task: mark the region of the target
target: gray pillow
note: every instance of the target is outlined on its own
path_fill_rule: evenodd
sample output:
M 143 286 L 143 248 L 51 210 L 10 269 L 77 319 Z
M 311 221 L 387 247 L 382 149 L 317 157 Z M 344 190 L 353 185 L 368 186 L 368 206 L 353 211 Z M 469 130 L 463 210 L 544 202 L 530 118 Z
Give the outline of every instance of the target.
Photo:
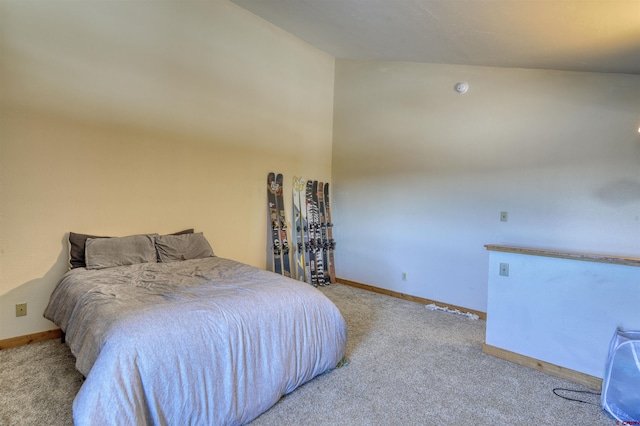
M 69 269 L 73 269 L 79 267 L 86 267 L 85 256 L 85 243 L 88 238 L 111 238 L 113 237 L 99 236 L 69 232 L 68 242 L 69 240 Z M 171 234 L 173 235 L 177 235 L 189 233 L 193 233 L 195 229 L 191 228 Z
M 155 241 L 159 259 L 164 263 L 168 262 L 204 258 L 214 256 L 213 250 L 204 236 L 202 232 L 197 233 L 178 235 L 170 235 L 158 236 Z
M 85 254 L 85 243 L 88 238 L 111 238 L 109 237 L 105 237 L 85 234 L 81 234 L 70 232 L 68 237 L 69 243 L 69 265 L 71 270 L 78 267 L 86 267 Z
M 145 234 L 114 238 L 87 238 L 85 245 L 85 257 L 87 269 L 98 269 L 143 263 L 157 263 L 157 258 L 154 241 L 159 234 Z

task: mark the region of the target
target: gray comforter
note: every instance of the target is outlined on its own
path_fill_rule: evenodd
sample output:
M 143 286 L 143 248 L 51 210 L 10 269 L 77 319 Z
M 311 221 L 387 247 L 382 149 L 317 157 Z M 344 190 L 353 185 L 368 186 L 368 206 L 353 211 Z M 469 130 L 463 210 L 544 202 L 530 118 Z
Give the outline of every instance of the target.
M 335 367 L 345 354 L 346 325 L 337 307 L 319 291 L 309 285 L 227 259 L 213 257 L 172 263 L 150 263 L 96 270 L 73 269 L 64 276 L 53 292 L 44 316 L 58 325 L 66 334 L 66 340 L 77 360 L 76 367 L 86 378 L 73 404 L 74 422 L 78 425 L 140 425 L 144 424 L 195 425 L 242 424 L 249 422 L 272 406 L 281 397 L 317 375 Z

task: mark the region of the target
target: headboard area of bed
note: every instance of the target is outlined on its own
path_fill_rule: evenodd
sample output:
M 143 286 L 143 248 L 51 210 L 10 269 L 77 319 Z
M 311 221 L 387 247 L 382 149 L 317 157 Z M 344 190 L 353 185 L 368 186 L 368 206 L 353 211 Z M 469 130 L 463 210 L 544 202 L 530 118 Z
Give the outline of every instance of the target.
M 86 249 L 86 243 L 87 239 L 98 239 L 121 238 L 128 238 L 126 237 L 119 237 L 101 236 L 69 232 L 68 240 L 69 242 L 69 269 L 72 269 L 80 267 L 87 267 L 86 262 L 86 257 L 85 253 Z M 176 235 L 193 234 L 195 229 L 191 228 L 192 229 L 186 229 L 169 235 Z M 144 235 L 159 235 L 157 234 L 141 234 Z

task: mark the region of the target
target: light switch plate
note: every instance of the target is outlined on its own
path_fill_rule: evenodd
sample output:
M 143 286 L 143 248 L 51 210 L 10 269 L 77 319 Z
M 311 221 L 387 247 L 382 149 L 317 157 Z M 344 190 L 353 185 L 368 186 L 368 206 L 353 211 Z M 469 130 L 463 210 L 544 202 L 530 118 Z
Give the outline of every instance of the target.
M 509 264 L 507 263 L 500 263 L 500 267 L 499 274 L 502 276 L 509 276 Z

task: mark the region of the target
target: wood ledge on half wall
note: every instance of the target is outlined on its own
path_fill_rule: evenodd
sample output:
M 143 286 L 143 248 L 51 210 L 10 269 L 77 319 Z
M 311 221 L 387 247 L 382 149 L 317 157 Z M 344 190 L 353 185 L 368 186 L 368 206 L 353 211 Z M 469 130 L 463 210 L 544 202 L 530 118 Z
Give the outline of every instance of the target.
M 341 278 L 335 279 L 339 283 L 381 294 L 394 297 L 405 300 L 427 305 L 433 304 L 441 308 L 460 311 L 462 313 L 469 313 L 477 315 L 481 319 L 486 320 L 487 315 L 486 312 L 479 311 L 428 299 L 410 295 L 365 284 Z
M 598 254 L 568 251 L 510 246 L 502 245 L 494 245 L 488 244 L 484 247 L 490 251 L 504 252 L 527 255 L 558 258 L 593 262 L 614 264 L 640 267 L 640 258 L 636 257 Z

